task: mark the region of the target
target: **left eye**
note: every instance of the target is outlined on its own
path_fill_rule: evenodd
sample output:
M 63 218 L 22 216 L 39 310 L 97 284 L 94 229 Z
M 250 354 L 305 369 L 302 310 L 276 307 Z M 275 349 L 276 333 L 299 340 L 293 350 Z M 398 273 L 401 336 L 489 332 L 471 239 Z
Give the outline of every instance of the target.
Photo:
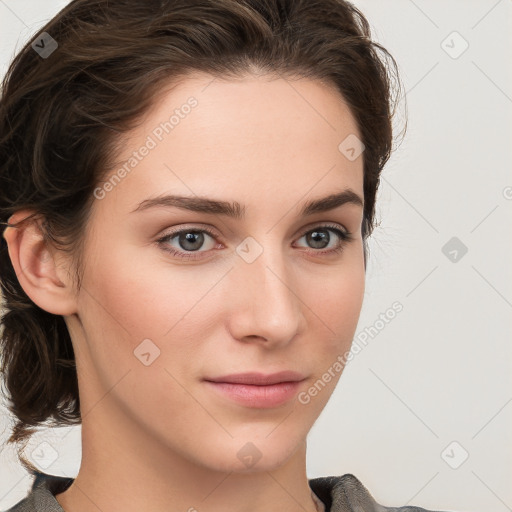
M 325 249 L 331 240 L 330 232 L 334 232 L 339 240 L 335 247 L 323 252 L 325 253 L 340 252 L 344 247 L 344 243 L 350 239 L 351 239 L 351 234 L 346 231 L 341 230 L 335 226 L 320 226 L 308 231 L 300 238 L 306 237 L 309 243 L 312 243 L 315 249 Z
M 179 258 L 190 259 L 197 259 L 202 257 L 193 253 L 201 253 L 208 252 L 208 249 L 204 251 L 199 251 L 205 242 L 205 235 L 215 241 L 215 234 L 207 228 L 197 229 L 188 228 L 169 233 L 157 240 L 157 243 L 166 251 Z M 308 243 L 313 244 L 313 251 L 307 251 L 319 254 L 326 254 L 337 253 L 342 251 L 346 242 L 352 238 L 350 233 L 335 226 L 319 226 L 306 232 L 298 239 L 306 238 Z M 338 240 L 334 247 L 326 250 L 325 247 L 329 245 L 331 238 L 328 232 L 334 232 Z M 178 247 L 170 246 L 170 242 L 177 238 Z M 210 249 L 213 249 L 217 245 L 213 243 Z

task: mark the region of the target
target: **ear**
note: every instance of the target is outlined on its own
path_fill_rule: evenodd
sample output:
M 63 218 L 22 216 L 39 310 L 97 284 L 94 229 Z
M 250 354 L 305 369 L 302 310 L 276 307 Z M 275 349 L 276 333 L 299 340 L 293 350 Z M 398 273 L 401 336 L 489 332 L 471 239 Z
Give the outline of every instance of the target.
M 8 252 L 20 285 L 31 300 L 42 309 L 53 314 L 67 316 L 76 312 L 76 303 L 73 285 L 68 266 L 70 259 L 68 255 L 50 245 L 44 238 L 41 219 L 32 219 L 17 227 L 8 226 L 4 231 L 3 235 L 8 245 Z M 20 210 L 11 216 L 8 224 L 14 224 L 24 219 L 33 212 L 26 210 Z

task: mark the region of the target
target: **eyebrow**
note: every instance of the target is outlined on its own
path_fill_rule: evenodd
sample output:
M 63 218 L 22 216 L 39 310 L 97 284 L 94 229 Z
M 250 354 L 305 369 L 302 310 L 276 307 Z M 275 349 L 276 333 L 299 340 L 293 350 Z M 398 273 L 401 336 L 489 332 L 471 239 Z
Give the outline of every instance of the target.
M 239 220 L 243 219 L 245 214 L 245 207 L 236 201 L 231 202 L 196 196 L 163 195 L 157 197 L 149 198 L 143 201 L 133 210 L 130 213 L 141 211 L 157 207 L 173 207 L 203 213 L 221 215 L 227 216 Z M 353 204 L 357 206 L 363 207 L 363 201 L 361 197 L 351 189 L 346 189 L 342 191 L 319 199 L 311 200 L 305 203 L 298 215 L 303 217 L 317 213 L 329 211 L 346 204 Z

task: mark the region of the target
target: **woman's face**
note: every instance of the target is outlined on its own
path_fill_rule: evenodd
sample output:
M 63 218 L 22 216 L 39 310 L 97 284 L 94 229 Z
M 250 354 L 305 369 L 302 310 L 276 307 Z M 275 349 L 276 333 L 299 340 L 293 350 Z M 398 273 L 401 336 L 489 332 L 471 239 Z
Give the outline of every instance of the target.
M 66 317 L 77 357 L 84 428 L 98 437 L 114 431 L 113 441 L 122 445 L 145 436 L 162 449 L 205 467 L 229 471 L 267 470 L 284 463 L 305 441 L 305 437 L 327 402 L 342 372 L 340 360 L 350 347 L 362 305 L 365 274 L 361 233 L 363 189 L 363 153 L 359 157 L 358 128 L 340 95 L 318 80 L 292 81 L 251 76 L 226 82 L 199 73 L 166 92 L 137 128 L 123 138 L 124 145 L 107 183 L 99 184 L 87 229 L 84 282 L 77 299 L 76 315 Z M 292 398 L 235 398 L 222 386 L 205 381 L 235 373 L 258 372 L 267 375 L 287 370 L 296 372 L 304 379 L 292 388 Z M 308 203 L 345 192 L 345 201 L 334 201 L 303 212 Z M 277 390 L 259 388 L 268 397 Z M 164 199 L 171 195 L 188 199 Z

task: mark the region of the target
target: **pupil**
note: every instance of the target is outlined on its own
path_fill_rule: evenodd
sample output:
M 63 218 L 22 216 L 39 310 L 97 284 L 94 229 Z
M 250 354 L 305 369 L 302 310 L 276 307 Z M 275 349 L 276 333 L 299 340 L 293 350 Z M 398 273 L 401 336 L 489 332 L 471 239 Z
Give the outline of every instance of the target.
M 190 250 L 196 250 L 200 248 L 202 244 L 204 236 L 202 233 L 192 232 L 187 232 L 189 233 L 186 233 L 184 239 L 185 237 L 184 243 L 185 241 L 185 247 L 181 246 L 185 249 Z M 195 244 L 198 246 L 194 247 L 186 247 L 186 244 L 190 244 Z M 198 242 L 199 239 L 199 244 Z
M 322 248 L 326 245 L 319 247 L 315 245 L 319 243 L 322 244 L 322 239 L 325 243 L 325 241 L 329 242 L 329 236 L 326 231 L 314 231 L 312 232 L 311 233 L 311 238 L 313 238 L 313 245 L 317 248 Z

